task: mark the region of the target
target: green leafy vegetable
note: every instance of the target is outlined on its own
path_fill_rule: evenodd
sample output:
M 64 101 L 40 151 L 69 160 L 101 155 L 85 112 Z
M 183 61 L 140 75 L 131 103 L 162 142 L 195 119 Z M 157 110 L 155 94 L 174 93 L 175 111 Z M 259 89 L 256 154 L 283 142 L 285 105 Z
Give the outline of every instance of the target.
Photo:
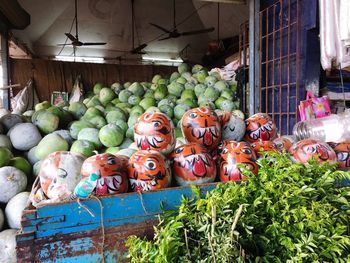
M 248 181 L 239 184 L 232 182 L 224 184 L 220 183 L 202 199 L 197 188 L 193 188 L 196 198 L 192 201 L 184 196 L 178 211 L 167 211 L 161 216 L 159 225 L 155 227 L 155 238 L 151 241 L 131 236 L 126 243 L 129 248 L 129 257 L 132 262 L 237 262 L 350 262 L 349 209 L 349 189 L 336 187 L 336 181 L 345 177 L 349 178 L 348 173 L 336 171 L 334 165 L 326 164 L 319 164 L 312 160 L 306 165 L 292 163 L 287 154 L 270 153 L 264 158 L 259 161 L 260 170 L 257 177 L 245 170 Z

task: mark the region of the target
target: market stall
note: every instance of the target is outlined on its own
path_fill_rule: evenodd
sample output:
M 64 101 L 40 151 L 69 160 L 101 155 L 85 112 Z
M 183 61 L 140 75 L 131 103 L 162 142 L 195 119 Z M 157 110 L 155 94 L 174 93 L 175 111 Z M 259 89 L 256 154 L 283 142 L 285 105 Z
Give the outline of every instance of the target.
M 212 0 L 137 1 L 64 1 L 56 3 L 40 0 L 34 5 L 21 0 L 11 4 L 0 4 L 1 61 L 4 85 L 1 90 L 3 106 L 0 110 L 0 231 L 0 262 L 309 262 L 350 262 L 349 210 L 350 161 L 350 113 L 347 108 L 348 54 L 349 27 L 346 18 L 350 8 L 346 1 L 288 0 L 216 1 Z M 24 9 L 34 18 L 27 28 L 28 16 Z M 14 14 L 17 7 L 19 22 Z

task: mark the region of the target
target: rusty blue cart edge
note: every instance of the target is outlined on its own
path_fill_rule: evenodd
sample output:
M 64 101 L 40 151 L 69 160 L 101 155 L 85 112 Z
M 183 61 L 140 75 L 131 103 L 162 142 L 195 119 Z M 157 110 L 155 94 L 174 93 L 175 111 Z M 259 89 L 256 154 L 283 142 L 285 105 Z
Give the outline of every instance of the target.
M 54 204 L 35 209 L 25 209 L 22 218 L 22 230 L 17 236 L 17 262 L 62 262 L 66 263 L 75 262 L 101 262 L 103 257 L 106 262 L 125 262 L 126 249 L 124 244 L 127 236 L 132 235 L 151 238 L 153 234 L 153 227 L 158 221 L 158 216 L 162 211 L 161 206 L 166 210 L 175 210 L 179 205 L 183 196 L 194 197 L 191 187 L 175 187 L 142 193 L 131 193 L 81 200 L 80 204 L 76 201 Z M 202 196 L 215 187 L 217 183 L 212 183 L 199 186 Z M 101 215 L 101 205 L 103 209 Z

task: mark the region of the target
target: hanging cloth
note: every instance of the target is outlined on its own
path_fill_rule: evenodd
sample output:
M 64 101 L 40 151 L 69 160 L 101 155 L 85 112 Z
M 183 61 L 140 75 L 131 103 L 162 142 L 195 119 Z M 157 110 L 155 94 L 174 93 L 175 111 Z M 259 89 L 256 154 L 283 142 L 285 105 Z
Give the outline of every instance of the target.
M 341 65 L 342 68 L 350 65 L 350 50 L 347 45 L 350 43 L 350 25 L 348 19 L 350 16 L 350 7 L 349 0 L 319 0 L 320 16 L 320 37 L 321 59 L 322 68 L 326 70 L 332 68 L 332 59 L 336 60 L 337 65 Z
M 340 37 L 346 47 L 350 47 L 350 18 L 349 20 L 350 14 L 350 1 L 348 0 L 340 0 L 340 22 L 339 27 L 340 33 Z
M 18 93 L 15 97 L 11 97 L 11 104 L 12 112 L 14 113 L 21 114 L 26 111 L 29 110 L 33 110 L 35 106 L 39 101 L 38 96 L 36 92 L 34 81 L 33 79 L 30 79 L 27 83 L 25 87 L 20 91 Z

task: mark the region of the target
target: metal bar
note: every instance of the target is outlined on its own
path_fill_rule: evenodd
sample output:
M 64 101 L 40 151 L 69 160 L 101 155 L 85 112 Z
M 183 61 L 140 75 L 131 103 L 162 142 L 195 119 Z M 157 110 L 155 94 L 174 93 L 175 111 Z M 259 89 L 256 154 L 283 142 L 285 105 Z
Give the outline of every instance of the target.
M 263 12 L 260 12 L 259 17 L 259 24 L 260 38 L 259 42 L 261 49 L 260 47 L 259 58 L 260 63 L 262 62 L 262 58 L 263 54 L 262 47 L 263 47 L 262 42 L 262 26 L 263 16 Z M 261 86 L 260 91 L 260 99 L 261 101 L 263 97 L 262 94 L 262 76 L 262 71 L 264 70 L 261 70 L 259 74 L 259 78 Z M 266 80 L 265 82 L 265 87 L 266 85 Z M 262 102 L 261 105 L 262 107 Z M 266 94 L 265 95 L 266 97 Z
M 282 113 L 276 112 L 268 112 L 268 114 L 273 115 L 283 115 L 294 114 L 297 112 L 280 112 Z
M 300 82 L 299 78 L 300 70 L 300 46 L 300 23 L 301 23 L 300 18 L 300 0 L 296 0 L 297 6 L 297 12 L 296 16 L 297 24 L 297 33 L 296 31 L 297 38 L 297 42 L 296 51 L 297 55 L 296 60 L 296 95 L 295 102 L 296 107 L 295 111 L 298 112 L 298 107 L 297 107 L 299 100 L 299 92 Z M 294 120 L 298 121 L 299 117 L 297 112 Z
M 244 28 L 244 23 L 243 23 L 241 24 L 240 25 L 239 43 L 239 63 L 241 67 L 245 67 L 245 62 L 243 60 L 243 54 L 242 52 L 244 51 L 243 44 L 244 46 L 243 39 L 244 29 L 241 28 Z M 244 112 L 245 107 L 244 98 L 245 87 L 244 86 L 242 91 L 238 91 L 239 97 L 239 98 L 241 101 L 241 108 Z
M 241 67 L 243 65 L 242 60 L 242 51 L 243 47 L 242 38 L 242 28 L 243 24 L 241 24 L 240 27 L 239 42 L 239 62 Z
M 265 81 L 266 87 L 269 86 L 269 63 L 266 63 L 265 70 Z M 269 55 L 269 45 L 268 40 L 269 42 L 269 38 L 267 35 L 266 40 L 266 52 L 265 57 L 266 57 L 265 61 L 268 61 Z M 269 9 L 267 9 L 266 14 L 266 34 L 268 34 L 269 30 L 269 24 L 268 26 L 269 16 Z M 265 104 L 266 102 L 265 107 L 266 107 L 265 112 L 268 112 L 268 106 L 269 98 L 268 89 L 266 92 Z
M 287 54 L 286 56 L 283 56 L 275 58 L 274 60 L 280 60 L 283 59 L 281 60 L 286 59 L 288 58 Z M 290 57 L 296 56 L 298 54 L 294 53 L 292 53 L 291 52 Z M 263 65 L 267 63 L 265 62 L 267 61 L 265 61 L 261 63 Z M 273 62 L 273 60 L 268 60 L 267 62 Z
M 279 75 L 280 81 L 279 85 L 280 99 L 280 106 L 279 108 L 281 113 L 282 111 L 282 71 L 283 55 L 283 36 L 282 38 L 284 28 L 283 26 L 283 0 L 281 0 L 280 3 L 280 16 L 282 19 L 280 19 L 280 21 L 281 31 L 279 32 L 280 36 L 280 61 L 279 59 L 280 67 Z M 282 127 L 282 116 L 280 116 L 279 123 L 279 129 L 281 133 Z M 287 103 L 289 103 L 288 101 Z
M 255 40 L 254 39 L 255 43 L 254 49 L 255 56 L 254 64 L 255 62 L 255 73 L 254 71 L 255 76 L 259 76 L 261 69 L 260 60 L 256 59 L 259 57 L 260 47 L 259 43 L 260 44 L 258 40 L 260 35 L 260 31 L 258 31 L 259 27 L 259 21 L 260 1 L 258 0 L 254 0 L 256 1 L 255 12 L 255 22 L 254 20 L 255 34 L 254 36 Z M 259 90 L 261 85 L 260 80 L 261 79 L 257 78 L 255 84 L 255 93 L 254 91 L 255 96 L 261 96 L 260 95 Z M 254 109 L 254 113 L 260 111 L 260 99 L 261 98 L 257 97 L 255 101 Z
M 290 35 L 291 31 L 290 27 L 288 26 L 287 36 L 287 50 L 288 54 L 287 65 L 288 69 L 287 76 L 287 84 L 288 82 L 287 91 L 287 96 L 288 100 L 287 107 L 287 112 L 291 111 L 290 110 L 290 56 L 289 58 L 290 52 Z M 288 25 L 289 25 L 290 25 L 291 10 L 290 6 L 291 6 L 290 0 L 288 0 Z M 289 128 L 290 116 L 291 115 L 287 114 L 287 133 L 289 133 Z
M 273 60 L 272 65 L 272 84 L 274 87 L 275 83 L 275 48 L 275 19 L 276 5 L 274 5 L 273 8 L 273 31 L 272 48 L 272 56 Z M 275 111 L 275 88 L 273 88 L 272 91 L 272 111 Z M 273 120 L 275 121 L 274 117 Z
M 244 86 L 244 90 L 242 92 L 242 101 L 244 101 L 242 106 L 243 106 L 244 111 L 246 111 L 246 92 L 247 86 L 245 82 Z M 244 47 L 242 48 L 243 54 L 243 63 L 244 71 L 247 64 L 246 57 L 246 47 Z M 245 44 L 246 40 L 246 24 L 244 24 L 243 27 L 243 44 Z
M 273 31 L 272 31 L 266 35 L 262 36 L 262 38 L 266 38 L 268 36 L 274 35 L 273 34 L 285 29 L 286 29 L 290 26 L 286 26 L 281 28 L 280 28 Z M 298 23 L 295 21 L 291 23 L 291 26 L 295 25 Z M 282 4 L 282 0 L 281 0 L 281 2 Z
M 297 83 L 295 82 L 291 82 L 289 83 L 285 83 L 280 85 L 278 84 L 272 86 L 272 85 L 266 87 L 262 87 L 263 90 L 268 89 L 273 89 L 273 88 L 281 86 L 282 87 L 288 87 L 288 85 L 294 85 Z
M 279 117 L 278 123 L 276 123 L 280 129 L 281 133 L 290 133 L 293 123 L 298 117 L 297 103 L 299 102 L 300 74 L 300 29 L 301 25 L 300 16 L 300 0 L 276 0 L 274 4 L 269 6 L 260 12 L 260 36 L 259 43 L 262 48 L 262 43 L 266 44 L 260 52 L 260 65 L 264 66 L 259 75 L 259 79 L 262 84 L 259 91 L 260 99 L 260 104 L 263 100 L 266 104 L 263 110 L 271 115 L 275 121 Z M 279 63 L 280 70 L 276 71 L 278 63 Z M 280 49 L 277 55 L 277 50 L 278 44 Z M 297 38 L 292 38 L 295 32 Z M 295 13 L 295 8 L 294 4 L 296 4 L 296 16 Z M 261 82 L 265 77 L 265 83 Z M 276 98 L 276 92 L 280 93 Z M 279 21 L 277 18 L 278 14 L 280 17 Z M 294 76 L 294 70 L 296 71 L 294 79 Z M 277 75 L 280 78 L 278 82 Z M 294 87 L 296 90 L 294 96 Z
M 259 107 L 259 98 L 256 99 L 257 91 L 260 87 L 259 80 L 255 77 L 260 75 L 260 62 L 257 58 L 257 53 L 258 55 L 259 49 L 258 40 L 260 35 L 258 22 L 258 18 L 260 6 L 260 0 L 251 0 L 249 3 L 249 47 L 250 45 L 249 53 L 250 51 L 249 60 L 250 61 L 249 66 L 249 113 L 252 114 L 256 112 Z

